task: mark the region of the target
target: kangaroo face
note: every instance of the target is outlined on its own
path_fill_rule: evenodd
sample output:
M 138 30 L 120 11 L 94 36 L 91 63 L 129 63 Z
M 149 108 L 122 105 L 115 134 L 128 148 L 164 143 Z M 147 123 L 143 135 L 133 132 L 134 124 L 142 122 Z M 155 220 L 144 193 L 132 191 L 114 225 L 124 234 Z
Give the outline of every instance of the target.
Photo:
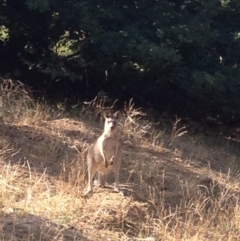
M 109 132 L 113 130 L 114 130 L 117 125 L 117 120 L 114 118 L 106 118 L 105 121 L 105 125 L 104 130 L 105 132 Z
M 116 129 L 116 127 L 118 123 L 119 117 L 119 113 L 117 112 L 113 115 L 111 115 L 111 114 L 107 112 L 107 113 L 104 114 L 105 121 L 104 130 L 105 133 L 108 133 Z

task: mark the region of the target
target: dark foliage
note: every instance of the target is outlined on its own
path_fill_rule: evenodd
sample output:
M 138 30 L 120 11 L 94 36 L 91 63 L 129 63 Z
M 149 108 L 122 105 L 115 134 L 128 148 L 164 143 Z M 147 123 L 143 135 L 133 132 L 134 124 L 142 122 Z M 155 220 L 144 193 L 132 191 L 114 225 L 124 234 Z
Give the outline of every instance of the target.
M 133 97 L 135 101 L 141 104 L 152 106 L 159 111 L 170 110 L 176 112 L 187 113 L 193 117 L 200 118 L 210 117 L 230 123 L 240 120 L 240 20 L 240 2 L 236 0 L 214 0 L 210 1 L 200 0 L 131 1 L 81 0 L 1 0 L 0 13 L 0 74 L 4 77 L 16 78 L 28 84 L 45 95 L 57 98 L 67 98 L 73 101 L 94 98 L 100 91 L 105 93 L 109 98 L 117 98 L 123 101 Z

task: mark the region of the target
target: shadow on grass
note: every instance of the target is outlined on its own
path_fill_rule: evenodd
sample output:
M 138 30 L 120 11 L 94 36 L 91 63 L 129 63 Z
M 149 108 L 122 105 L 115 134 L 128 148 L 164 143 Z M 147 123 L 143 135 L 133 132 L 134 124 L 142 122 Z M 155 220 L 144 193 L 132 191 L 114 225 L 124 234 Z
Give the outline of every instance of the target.
M 162 152 L 148 147 L 138 147 L 137 151 L 134 149 L 129 149 L 126 144 L 124 154 L 125 159 L 122 166 L 120 180 L 120 189 L 121 186 L 126 196 L 131 196 L 136 200 L 145 202 L 149 201 L 155 205 L 162 204 L 167 207 L 176 205 L 184 198 L 187 196 L 192 197 L 197 191 L 202 192 L 203 187 L 211 193 L 217 194 L 226 189 L 225 184 L 227 185 L 229 181 L 227 172 L 220 172 L 218 166 L 213 168 L 202 162 L 202 158 L 196 159 L 189 159 L 185 152 L 181 155 L 169 148 L 169 151 L 163 150 Z M 225 181 L 221 184 L 219 181 L 220 176 Z M 209 149 L 208 155 L 212 154 Z M 109 180 L 113 182 L 113 177 Z M 195 148 L 199 148 L 196 145 Z
M 34 126 L 22 125 L 23 126 L 4 124 L 4 131 L 1 135 L 1 141 L 0 143 L 2 151 L 2 154 L 5 160 L 13 164 L 22 164 L 27 162 L 33 170 L 42 173 L 46 169 L 49 174 L 54 175 L 58 175 L 60 172 L 62 167 L 61 163 L 63 159 L 72 155 L 76 154 L 76 150 L 74 150 L 67 145 L 63 138 L 58 137 L 53 135 L 52 133 L 48 133 L 46 129 L 45 132 L 42 128 Z
M 84 241 L 88 241 L 89 239 L 83 236 L 82 232 L 73 228 L 64 227 L 64 226 L 53 222 L 47 219 L 37 216 L 29 214 L 18 215 L 16 214 L 3 214 L 0 218 L 0 240 L 13 241 L 46 241 L 60 240 L 65 241 L 77 241 L 79 240 Z

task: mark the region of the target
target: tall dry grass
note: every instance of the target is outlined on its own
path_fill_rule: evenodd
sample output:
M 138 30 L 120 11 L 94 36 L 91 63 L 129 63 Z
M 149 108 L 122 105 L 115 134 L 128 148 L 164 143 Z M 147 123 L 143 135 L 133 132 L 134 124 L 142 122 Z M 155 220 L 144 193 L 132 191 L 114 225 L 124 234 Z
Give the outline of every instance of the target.
M 84 103 L 78 111 L 81 114 L 73 119 L 57 113 L 48 111 L 52 108 L 34 102 L 29 91 L 21 83 L 3 79 L 0 86 L 0 95 L 2 100 L 1 109 L 2 118 L 5 123 L 1 130 L 0 151 L 0 162 L 1 166 L 0 177 L 0 240 L 114 240 L 161 240 L 165 241 L 224 240 L 231 241 L 240 239 L 239 172 L 231 169 L 227 172 L 221 172 L 210 165 L 217 157 L 220 165 L 229 165 L 223 159 L 239 161 L 237 157 L 226 148 L 200 145 L 193 143 L 192 139 L 185 126 L 181 125 L 180 119 L 176 119 L 169 130 L 160 130 L 140 108 L 136 108 L 132 100 L 125 105 L 124 116 L 119 127 L 121 131 L 120 139 L 123 146 L 124 155 L 120 181 L 125 197 L 112 192 L 111 189 L 96 189 L 93 195 L 88 200 L 82 197 L 86 181 L 86 173 L 85 156 L 88 145 L 101 133 L 102 125 L 100 113 L 105 108 L 115 109 L 115 101 L 111 103 L 102 97 L 96 97 L 93 101 Z M 112 180 L 110 175 L 110 185 Z

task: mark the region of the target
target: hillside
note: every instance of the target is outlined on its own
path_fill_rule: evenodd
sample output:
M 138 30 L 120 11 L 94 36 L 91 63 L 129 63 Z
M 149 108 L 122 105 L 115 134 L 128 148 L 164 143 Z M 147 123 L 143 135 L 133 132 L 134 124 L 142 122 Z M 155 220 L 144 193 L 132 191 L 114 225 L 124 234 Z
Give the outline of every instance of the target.
M 160 119 L 158 124 L 152 123 L 150 117 L 145 115 L 130 102 L 126 107 L 128 114 L 122 122 L 121 142 L 124 155 L 120 179 L 120 186 L 125 196 L 112 192 L 113 179 L 110 175 L 108 187 L 103 189 L 95 187 L 93 195 L 88 198 L 82 198 L 86 185 L 86 151 L 88 146 L 101 132 L 104 124 L 99 116 L 100 109 L 104 107 L 104 103 L 97 99 L 81 107 L 73 107 L 73 112 L 67 112 L 61 107 L 55 108 L 34 102 L 22 85 L 12 85 L 6 81 L 1 87 L 2 102 L 1 107 L 2 121 L 0 132 L 0 186 L 1 190 L 0 201 L 0 239 L 8 241 L 23 241 L 38 240 L 45 241 L 100 240 L 149 241 L 162 240 L 166 241 L 181 240 L 239 240 L 240 236 L 239 200 L 240 196 L 239 177 L 239 129 L 220 126 L 209 127 L 188 121 Z

